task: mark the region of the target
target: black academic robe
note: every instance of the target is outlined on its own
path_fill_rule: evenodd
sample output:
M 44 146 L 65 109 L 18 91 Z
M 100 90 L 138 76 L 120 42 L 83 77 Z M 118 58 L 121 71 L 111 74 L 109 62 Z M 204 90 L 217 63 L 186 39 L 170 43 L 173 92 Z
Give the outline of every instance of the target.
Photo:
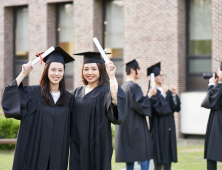
M 179 112 L 180 110 L 180 101 L 178 96 L 176 94 L 177 105 L 175 105 L 173 99 L 171 91 L 168 90 L 166 94 L 167 94 L 166 98 L 164 98 L 159 90 L 157 90 L 157 94 L 156 95 L 151 97 L 152 112 L 152 116 L 150 119 L 150 124 L 151 136 L 153 141 L 154 147 L 154 163 L 157 164 L 167 164 L 173 162 L 177 162 L 177 152 L 176 135 L 175 128 L 174 113 L 175 111 Z
M 207 159 L 217 161 L 221 161 L 222 163 L 222 85 L 221 83 L 215 86 L 210 86 L 209 85 L 207 94 L 201 105 L 203 107 L 209 109 L 211 109 L 208 121 L 206 133 L 205 138 L 205 147 L 204 158 Z
M 2 107 L 5 114 L 6 118 L 13 118 L 21 120 L 20 127 L 18 135 L 14 158 L 13 166 L 13 170 L 44 170 L 48 169 L 53 170 L 67 170 L 69 148 L 70 130 L 70 118 L 72 99 L 72 95 L 67 91 L 68 100 L 66 105 L 62 106 L 57 106 L 54 102 L 51 95 L 51 102 L 52 106 L 42 104 L 41 91 L 41 86 L 27 86 L 23 87 L 22 82 L 18 88 L 16 80 L 11 85 L 5 88 L 2 99 Z
M 109 86 L 98 86 L 90 92 L 85 95 L 85 90 L 86 86 L 78 87 L 74 92 L 74 104 L 73 113 L 71 117 L 71 133 L 70 156 L 70 170 L 111 170 L 111 159 L 113 150 L 112 147 L 112 139 L 111 122 L 115 124 L 121 124 L 126 117 L 125 106 L 125 94 L 121 88 L 122 87 L 118 87 L 117 102 L 117 106 L 114 106 L 111 101 L 111 94 Z
M 150 101 L 147 95 L 144 97 L 140 86 L 132 81 L 127 81 L 122 85 L 122 89 L 123 89 L 126 95 L 126 107 L 127 105 L 126 112 L 129 114 L 123 124 L 116 126 L 115 139 L 116 162 L 131 162 L 148 160 L 152 159 L 153 154 L 152 150 L 153 148 L 149 130 L 148 125 L 146 120 L 146 116 L 151 116 L 151 108 Z

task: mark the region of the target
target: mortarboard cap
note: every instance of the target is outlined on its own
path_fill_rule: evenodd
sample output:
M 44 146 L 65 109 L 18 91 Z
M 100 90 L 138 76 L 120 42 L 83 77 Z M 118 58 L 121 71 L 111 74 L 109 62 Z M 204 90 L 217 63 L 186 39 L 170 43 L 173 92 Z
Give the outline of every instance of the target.
M 130 70 L 132 68 L 138 68 L 139 65 L 137 61 L 135 60 L 137 59 L 132 59 L 134 60 L 131 60 L 124 64 L 126 65 L 125 71 L 126 70 Z M 137 56 L 137 58 L 138 58 L 138 57 Z
M 91 63 L 104 63 L 102 58 L 100 52 L 93 52 L 87 51 L 89 52 L 76 53 L 73 55 L 80 55 L 84 56 L 84 64 Z M 108 54 L 112 54 L 110 53 L 105 53 Z
M 53 62 L 57 62 L 61 63 L 65 65 L 65 64 L 70 62 L 75 60 L 74 59 L 74 58 L 71 57 L 68 53 L 64 51 L 61 47 L 57 46 L 54 51 L 45 57 L 43 59 L 44 62 L 47 63 Z
M 154 73 L 155 77 L 159 75 L 160 74 L 161 66 L 161 62 L 157 63 L 147 68 L 147 76 L 148 76 L 152 73 Z

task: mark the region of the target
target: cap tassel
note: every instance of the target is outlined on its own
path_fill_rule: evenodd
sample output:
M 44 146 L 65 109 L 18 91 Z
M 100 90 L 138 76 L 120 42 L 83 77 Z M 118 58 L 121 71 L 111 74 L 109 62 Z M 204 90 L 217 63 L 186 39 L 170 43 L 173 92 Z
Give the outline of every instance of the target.
M 42 65 L 43 59 L 41 55 L 41 53 L 36 52 L 36 55 L 39 56 L 40 60 L 40 64 Z

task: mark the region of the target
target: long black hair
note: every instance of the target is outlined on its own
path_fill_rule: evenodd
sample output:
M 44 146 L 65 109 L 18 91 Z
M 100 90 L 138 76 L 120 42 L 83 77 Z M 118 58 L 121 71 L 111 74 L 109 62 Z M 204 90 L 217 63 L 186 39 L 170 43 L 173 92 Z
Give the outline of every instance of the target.
M 50 102 L 50 96 L 51 98 L 50 90 L 51 92 L 50 85 L 50 81 L 48 77 L 48 71 L 51 64 L 52 63 L 46 63 L 43 72 L 41 76 L 40 82 L 41 90 L 41 96 L 43 100 L 43 103 L 47 105 L 53 105 Z M 65 84 L 64 75 L 62 79 L 59 83 L 59 86 L 60 96 L 56 104 L 59 106 L 66 104 L 67 98 L 66 88 Z M 64 71 L 65 69 L 65 64 L 64 66 Z

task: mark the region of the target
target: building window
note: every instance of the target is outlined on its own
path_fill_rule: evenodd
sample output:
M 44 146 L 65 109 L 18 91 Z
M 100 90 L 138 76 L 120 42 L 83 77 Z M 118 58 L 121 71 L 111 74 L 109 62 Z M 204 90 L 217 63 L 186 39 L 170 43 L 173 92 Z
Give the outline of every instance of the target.
M 14 51 L 14 79 L 18 76 L 21 71 L 22 65 L 28 62 L 28 7 L 26 6 L 22 6 L 24 7 L 15 7 L 14 10 Z M 24 86 L 25 85 L 28 85 L 28 75 L 23 81 Z
M 74 40 L 73 42 L 74 37 L 74 33 L 73 8 L 73 4 L 71 3 L 64 3 L 60 4 L 57 4 L 57 18 L 56 22 L 57 34 L 56 39 L 57 37 L 57 45 L 64 49 L 64 50 L 72 56 L 73 56 L 74 52 Z M 66 64 L 65 75 L 66 86 L 67 90 L 73 90 L 73 62 Z
M 110 56 L 116 67 L 116 77 L 119 84 L 123 83 L 122 65 L 123 61 L 123 1 L 121 0 L 105 0 L 103 9 L 104 13 L 104 47 L 108 50 L 105 52 L 108 52 L 113 53 Z
M 211 24 L 211 0 L 188 0 L 187 7 L 187 91 L 199 91 L 206 90 L 208 82 L 209 81 L 202 79 L 202 74 L 205 72 L 210 72 L 212 71 L 211 64 L 211 48 L 212 36 L 211 31 L 212 33 Z

